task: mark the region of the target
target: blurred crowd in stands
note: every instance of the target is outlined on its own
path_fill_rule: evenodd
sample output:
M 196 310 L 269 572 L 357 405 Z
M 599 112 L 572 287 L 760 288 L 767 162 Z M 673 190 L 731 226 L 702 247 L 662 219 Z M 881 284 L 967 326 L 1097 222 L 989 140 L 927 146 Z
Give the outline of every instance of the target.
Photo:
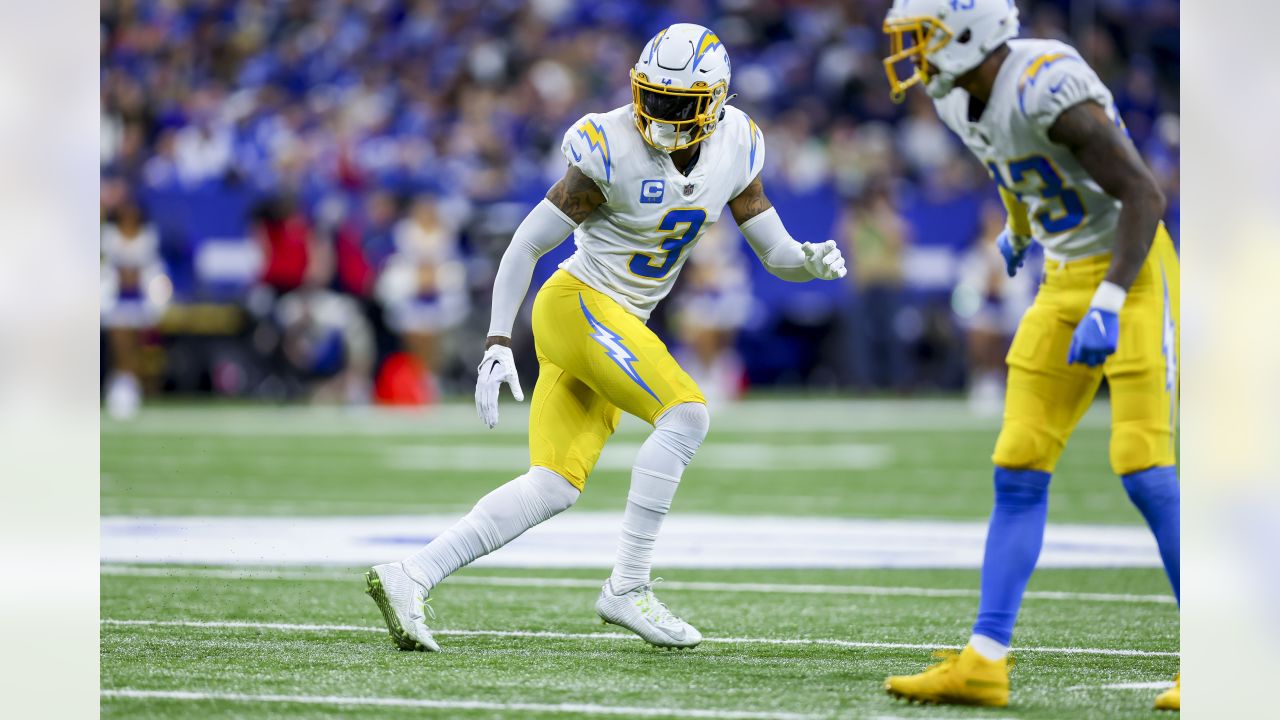
M 749 386 L 788 385 L 902 392 L 998 386 L 1003 344 L 1034 291 L 1035 267 L 1011 284 L 1000 272 L 991 242 L 1004 221 L 988 177 L 938 121 L 927 95 L 914 92 L 903 106 L 890 102 L 881 68 L 885 0 L 672 0 L 668 2 L 586 2 L 566 0 L 103 0 L 101 14 L 101 145 L 104 362 L 108 407 L 127 416 L 143 390 L 350 402 L 424 403 L 449 393 L 467 394 L 487 320 L 492 273 L 514 227 L 564 170 L 558 139 L 575 118 L 629 103 L 628 70 L 647 39 L 670 22 L 698 22 L 716 30 L 733 59 L 732 102 L 758 121 L 768 145 L 765 185 L 792 233 L 801 240 L 838 239 L 852 263 L 848 283 L 787 285 L 762 272 L 729 222 L 700 241 L 739 252 L 694 252 L 674 295 L 652 322 L 714 397 L 733 397 Z M 1178 5 L 1176 0 L 1019 0 L 1025 36 L 1061 38 L 1076 45 L 1111 87 L 1128 128 L 1172 200 L 1167 224 L 1178 235 Z M 515 337 L 530 382 L 535 371 L 526 324 Z M 535 286 L 573 249 L 568 242 L 541 262 Z

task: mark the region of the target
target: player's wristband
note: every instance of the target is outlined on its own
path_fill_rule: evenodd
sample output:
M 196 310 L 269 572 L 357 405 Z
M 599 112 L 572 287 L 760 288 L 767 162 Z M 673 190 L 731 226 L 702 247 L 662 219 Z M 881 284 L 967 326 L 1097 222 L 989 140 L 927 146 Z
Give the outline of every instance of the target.
M 1098 287 L 1090 304 L 1090 308 L 1097 308 L 1118 314 L 1121 310 L 1127 297 L 1127 292 L 1119 286 L 1108 281 L 1104 281 Z

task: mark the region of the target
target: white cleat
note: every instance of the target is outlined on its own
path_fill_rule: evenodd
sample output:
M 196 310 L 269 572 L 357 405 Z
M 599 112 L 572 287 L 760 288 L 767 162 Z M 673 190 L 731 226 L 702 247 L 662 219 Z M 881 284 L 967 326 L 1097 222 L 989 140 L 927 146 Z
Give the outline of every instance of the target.
M 434 615 L 427 601 L 428 590 L 406 574 L 399 562 L 373 566 L 365 575 L 367 586 L 366 592 L 375 602 L 381 611 L 393 641 L 400 649 L 437 652 L 441 649 L 425 623 L 427 613 Z
M 698 630 L 671 612 L 653 593 L 653 583 L 642 585 L 624 593 L 615 594 L 610 580 L 606 580 L 596 604 L 596 612 L 606 622 L 631 630 L 651 645 L 664 648 L 693 648 L 702 641 L 702 635 Z

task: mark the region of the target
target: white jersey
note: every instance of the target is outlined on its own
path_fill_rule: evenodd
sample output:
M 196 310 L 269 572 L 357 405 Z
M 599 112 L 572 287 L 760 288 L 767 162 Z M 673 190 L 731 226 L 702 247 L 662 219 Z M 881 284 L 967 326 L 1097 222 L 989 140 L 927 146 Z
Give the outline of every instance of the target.
M 1048 130 L 1063 111 L 1085 101 L 1097 102 L 1121 126 L 1111 93 L 1074 49 L 1056 40 L 1009 40 L 1010 53 L 998 72 L 988 103 L 976 123 L 969 120 L 970 95 L 959 87 L 935 102 L 940 118 L 986 166 L 998 184 L 1013 192 L 1027 205 L 1035 239 L 1044 246 L 1047 257 L 1059 260 L 1072 260 L 1111 251 L 1120 202 L 1103 191 L 1067 148 L 1048 140 Z
M 122 328 L 144 328 L 155 324 L 160 318 L 172 291 L 159 251 L 159 237 L 152 225 L 144 225 L 136 235 L 127 238 L 114 224 L 106 224 L 102 229 L 101 243 L 100 310 L 104 326 Z
M 103 225 L 101 237 L 101 253 L 104 263 L 116 268 L 131 268 L 140 270 L 161 262 L 159 251 L 159 239 L 154 227 L 145 224 L 137 234 L 127 238 L 114 223 Z
M 650 147 L 641 136 L 634 123 L 631 104 L 603 114 L 588 114 L 565 133 L 561 149 L 568 161 L 597 183 L 607 200 L 580 224 L 574 234 L 577 251 L 560 266 L 589 286 L 616 300 L 628 311 L 645 320 L 670 289 L 698 238 L 718 219 L 726 204 L 749 185 L 763 166 L 765 152 L 762 132 L 746 114 L 728 105 L 716 131 L 701 143 L 700 154 L 687 176 L 677 170 L 668 154 Z

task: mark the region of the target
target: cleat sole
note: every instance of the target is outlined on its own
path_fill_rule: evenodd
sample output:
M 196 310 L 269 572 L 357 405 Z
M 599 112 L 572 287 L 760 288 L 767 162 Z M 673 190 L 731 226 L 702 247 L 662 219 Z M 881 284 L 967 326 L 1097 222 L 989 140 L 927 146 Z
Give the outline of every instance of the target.
M 393 643 L 400 649 L 406 651 L 427 651 L 427 648 L 407 635 L 391 607 L 380 580 L 376 572 L 371 569 L 365 573 L 366 585 L 366 592 L 373 600 L 378 607 L 383 617 Z
M 971 698 L 955 697 L 949 696 L 945 697 L 921 696 L 910 695 L 885 685 L 885 692 L 895 701 L 901 700 L 910 705 L 930 706 L 949 705 L 979 707 L 1007 707 L 1007 703 L 992 702 Z

